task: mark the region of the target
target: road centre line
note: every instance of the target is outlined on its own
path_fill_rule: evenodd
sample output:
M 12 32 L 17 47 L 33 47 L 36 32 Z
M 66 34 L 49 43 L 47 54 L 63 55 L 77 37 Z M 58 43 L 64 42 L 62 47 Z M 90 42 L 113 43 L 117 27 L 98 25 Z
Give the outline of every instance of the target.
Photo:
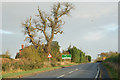
M 70 73 L 74 72 L 72 71 L 68 72 Z
M 62 75 L 56 78 L 60 78 L 66 75 Z
M 56 77 L 58 78 L 60 78 L 66 75 L 64 74 L 63 75 Z M 75 71 L 70 71 L 69 74 L 73 73 Z M 78 69 L 75 69 L 76 72 Z
M 78 69 L 75 69 L 76 72 Z

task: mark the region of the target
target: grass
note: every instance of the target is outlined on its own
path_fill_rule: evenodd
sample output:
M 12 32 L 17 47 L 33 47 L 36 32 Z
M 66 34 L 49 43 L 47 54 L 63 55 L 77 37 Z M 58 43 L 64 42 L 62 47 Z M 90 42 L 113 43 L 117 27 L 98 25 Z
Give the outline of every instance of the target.
M 2 79 L 2 75 L 0 73 L 0 80 Z
M 119 76 L 118 73 L 119 72 L 115 70 L 110 66 L 106 63 L 104 63 L 102 64 L 106 67 L 111 78 L 115 78 L 113 79 L 118 80 Z
M 41 72 L 50 71 L 51 70 L 58 69 L 64 67 L 72 66 L 73 65 L 77 65 L 75 64 L 70 64 L 66 65 L 63 65 L 55 67 L 50 67 L 38 69 L 36 69 L 25 71 L 20 72 L 10 73 L 2 74 L 2 78 L 15 78 L 21 76 L 25 76 L 35 74 Z

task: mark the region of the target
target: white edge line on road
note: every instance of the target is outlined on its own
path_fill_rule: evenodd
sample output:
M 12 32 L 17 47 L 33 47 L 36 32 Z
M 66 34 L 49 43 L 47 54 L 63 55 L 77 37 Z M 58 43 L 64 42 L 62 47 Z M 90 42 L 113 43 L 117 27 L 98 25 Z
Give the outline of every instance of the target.
M 72 71 L 68 72 L 70 73 L 74 72 Z
M 56 78 L 60 78 L 66 75 L 62 75 Z
M 100 69 L 99 71 L 99 66 L 97 72 L 97 73 L 95 77 L 95 79 L 98 77 Z

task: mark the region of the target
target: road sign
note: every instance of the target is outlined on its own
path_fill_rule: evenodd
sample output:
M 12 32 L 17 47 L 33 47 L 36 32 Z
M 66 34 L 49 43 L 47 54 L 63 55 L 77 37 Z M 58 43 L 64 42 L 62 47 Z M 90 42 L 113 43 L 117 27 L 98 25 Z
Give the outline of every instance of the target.
M 71 55 L 69 54 L 65 54 L 67 55 L 62 55 L 62 59 L 71 59 Z
M 48 58 L 52 58 L 52 56 L 49 52 L 48 57 Z

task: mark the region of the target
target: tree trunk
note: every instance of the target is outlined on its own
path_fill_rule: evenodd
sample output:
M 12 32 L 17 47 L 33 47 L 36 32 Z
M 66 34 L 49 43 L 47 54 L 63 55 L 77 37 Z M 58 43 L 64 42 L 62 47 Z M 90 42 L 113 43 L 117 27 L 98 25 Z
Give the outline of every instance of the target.
M 48 42 L 47 43 L 46 48 L 46 52 L 49 53 L 51 52 L 51 41 L 50 41 Z

